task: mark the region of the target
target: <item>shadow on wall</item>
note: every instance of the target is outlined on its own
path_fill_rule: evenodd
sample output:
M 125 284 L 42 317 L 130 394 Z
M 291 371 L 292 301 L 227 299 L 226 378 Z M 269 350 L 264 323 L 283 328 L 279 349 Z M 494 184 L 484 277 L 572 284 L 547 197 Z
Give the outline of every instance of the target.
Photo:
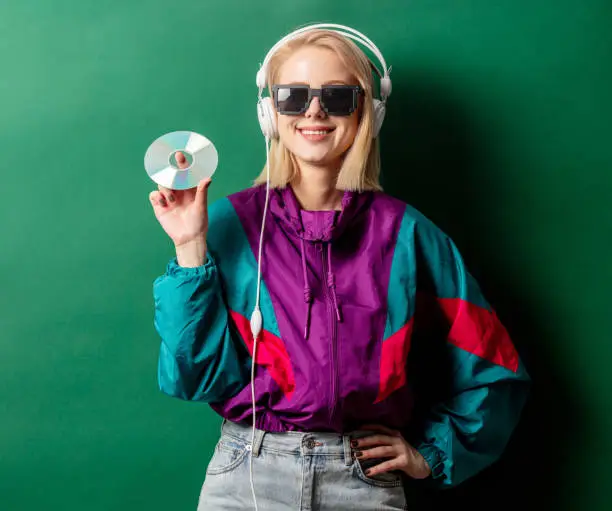
M 394 83 L 410 83 L 410 92 L 396 88 L 391 98 L 381 138 L 383 171 L 382 182 L 386 192 L 408 202 L 430 218 L 456 242 L 470 270 L 480 283 L 485 294 L 507 328 L 533 380 L 531 395 L 519 425 L 501 460 L 477 476 L 454 489 L 438 491 L 408 488 L 409 510 L 447 510 L 463 505 L 473 511 L 479 510 L 554 509 L 563 509 L 561 475 L 569 470 L 570 456 L 568 447 L 583 428 L 584 413 L 570 391 L 569 382 L 550 361 L 549 348 L 555 344 L 550 333 L 546 331 L 535 304 L 528 303 L 522 283 L 509 281 L 496 254 L 493 225 L 487 226 L 491 202 L 494 198 L 489 187 L 495 177 L 495 173 L 486 173 L 486 150 L 458 101 L 453 101 L 452 91 L 421 77 L 410 76 L 410 79 L 395 79 Z

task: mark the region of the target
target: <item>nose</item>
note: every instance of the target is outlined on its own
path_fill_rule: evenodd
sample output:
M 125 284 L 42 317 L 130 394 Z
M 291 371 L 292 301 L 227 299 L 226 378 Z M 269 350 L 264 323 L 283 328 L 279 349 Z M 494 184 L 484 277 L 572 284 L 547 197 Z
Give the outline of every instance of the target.
M 313 97 L 309 105 L 307 110 L 304 115 L 308 118 L 319 117 L 325 117 L 325 112 L 322 108 L 318 97 Z

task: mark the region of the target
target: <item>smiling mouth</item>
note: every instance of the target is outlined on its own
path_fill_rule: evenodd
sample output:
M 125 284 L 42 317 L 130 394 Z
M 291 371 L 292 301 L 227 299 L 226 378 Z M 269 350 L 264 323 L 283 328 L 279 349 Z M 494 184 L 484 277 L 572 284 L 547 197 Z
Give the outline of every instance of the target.
M 335 130 L 335 128 L 320 127 L 315 127 L 311 128 L 295 128 L 305 139 L 312 141 L 317 141 L 325 139 L 327 136 Z
M 303 133 L 303 134 L 314 135 L 322 135 L 330 133 L 334 129 L 299 129 L 299 131 Z

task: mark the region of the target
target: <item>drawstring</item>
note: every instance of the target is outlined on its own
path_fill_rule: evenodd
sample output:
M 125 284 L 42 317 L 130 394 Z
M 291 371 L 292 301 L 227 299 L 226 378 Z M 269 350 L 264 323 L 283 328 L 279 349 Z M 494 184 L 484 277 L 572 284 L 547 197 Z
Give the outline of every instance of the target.
M 338 302 L 335 289 L 336 288 L 335 281 L 335 276 L 332 269 L 331 250 L 332 248 L 330 240 L 327 247 L 328 249 L 328 265 L 327 284 L 331 292 L 332 298 L 334 305 L 338 321 L 341 322 L 342 320 Z
M 305 251 L 305 244 L 304 239 L 301 239 L 301 254 L 303 274 L 304 288 L 304 300 L 307 305 L 306 318 L 304 334 L 304 339 L 307 340 L 309 336 L 310 317 L 311 313 L 312 296 L 312 292 L 308 282 Z
M 309 285 L 306 262 L 305 247 L 305 243 L 304 239 L 301 239 L 301 254 L 304 288 L 304 301 L 307 305 L 304 338 L 306 341 L 309 337 L 311 309 L 313 299 L 312 295 L 312 291 Z M 330 291 L 336 314 L 337 320 L 341 322 L 342 318 L 336 293 L 335 276 L 333 272 L 331 260 L 331 242 L 328 242 L 327 249 L 328 262 L 327 285 Z

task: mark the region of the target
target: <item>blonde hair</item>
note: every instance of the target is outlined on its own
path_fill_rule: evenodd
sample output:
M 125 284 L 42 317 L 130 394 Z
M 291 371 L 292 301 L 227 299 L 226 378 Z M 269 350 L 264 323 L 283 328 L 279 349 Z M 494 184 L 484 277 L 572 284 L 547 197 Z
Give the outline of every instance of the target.
M 342 190 L 360 191 L 373 190 L 382 190 L 379 180 L 380 170 L 380 158 L 378 138 L 371 138 L 374 129 L 373 94 L 373 79 L 370 61 L 357 45 L 347 38 L 332 31 L 317 29 L 305 33 L 289 41 L 276 51 L 269 61 L 267 81 L 270 90 L 272 85 L 276 83 L 281 67 L 293 52 L 305 46 L 311 46 L 327 49 L 336 53 L 345 66 L 351 70 L 364 92 L 358 129 L 353 143 L 344 155 L 343 162 L 337 177 L 336 188 Z M 270 141 L 269 163 L 270 167 L 270 188 L 284 188 L 297 176 L 298 166 L 294 156 L 278 137 Z M 266 166 L 253 184 L 258 185 L 266 183 Z

